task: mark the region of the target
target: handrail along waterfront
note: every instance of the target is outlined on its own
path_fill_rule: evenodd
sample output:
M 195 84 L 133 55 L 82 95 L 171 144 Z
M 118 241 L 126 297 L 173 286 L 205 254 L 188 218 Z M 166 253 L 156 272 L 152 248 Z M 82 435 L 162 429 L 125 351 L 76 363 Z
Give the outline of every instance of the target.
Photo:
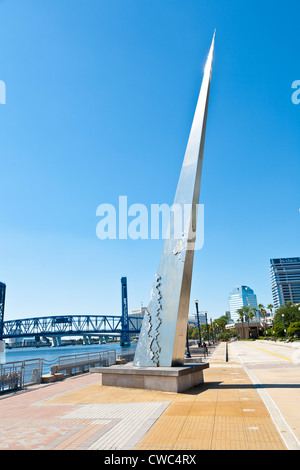
M 22 388 L 27 385 L 31 385 L 40 383 L 42 374 L 43 360 L 41 359 L 28 359 L 30 360 L 18 361 L 12 362 L 4 364 L 0 364 L 0 393 L 18 389 Z
M 73 375 L 78 373 L 89 372 L 90 367 L 94 367 L 98 365 L 103 367 L 107 367 L 111 365 L 116 364 L 116 350 L 110 350 L 102 351 L 98 352 L 67 355 L 58 357 L 56 364 L 51 366 L 50 370 L 52 374 L 63 372 L 67 375 Z
M 39 358 L 12 362 L 4 364 L 0 364 L 0 393 L 18 389 L 35 384 L 40 384 L 42 381 L 43 372 L 45 372 L 45 365 L 47 370 L 50 370 L 51 374 L 55 374 L 61 372 L 66 376 L 74 375 L 80 373 L 88 372 L 90 368 L 95 366 L 108 367 L 116 364 L 116 360 L 121 358 L 127 361 L 133 360 L 135 348 L 128 348 L 117 355 L 115 348 L 104 351 L 92 352 L 60 356 L 52 360 L 47 360 Z

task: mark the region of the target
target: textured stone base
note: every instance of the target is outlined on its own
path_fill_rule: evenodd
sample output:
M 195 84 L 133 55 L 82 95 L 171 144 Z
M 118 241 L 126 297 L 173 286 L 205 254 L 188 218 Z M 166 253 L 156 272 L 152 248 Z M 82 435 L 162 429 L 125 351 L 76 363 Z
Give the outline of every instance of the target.
M 204 382 L 203 374 L 203 370 L 210 366 L 206 363 L 187 365 L 176 367 L 156 367 L 114 366 L 108 368 L 102 367 L 97 367 L 92 370 L 95 372 L 102 373 L 102 385 L 107 386 L 111 386 L 127 388 L 134 388 L 146 390 L 153 390 L 178 393 L 200 384 Z

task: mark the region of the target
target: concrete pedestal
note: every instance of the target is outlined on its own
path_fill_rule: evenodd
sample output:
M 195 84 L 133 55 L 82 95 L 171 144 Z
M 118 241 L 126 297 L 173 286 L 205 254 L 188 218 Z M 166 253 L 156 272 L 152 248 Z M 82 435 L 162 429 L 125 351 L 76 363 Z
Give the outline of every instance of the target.
M 204 382 L 203 374 L 203 370 L 210 366 L 206 362 L 199 364 L 185 365 L 178 367 L 144 367 L 126 366 L 96 367 L 93 371 L 102 373 L 102 385 L 127 388 L 134 388 L 146 390 L 153 390 L 178 393 L 200 384 Z
M 47 374 L 42 376 L 42 378 L 41 382 L 43 383 L 47 383 L 59 381 L 64 380 L 64 378 L 65 378 L 63 373 L 57 373 L 53 374 Z

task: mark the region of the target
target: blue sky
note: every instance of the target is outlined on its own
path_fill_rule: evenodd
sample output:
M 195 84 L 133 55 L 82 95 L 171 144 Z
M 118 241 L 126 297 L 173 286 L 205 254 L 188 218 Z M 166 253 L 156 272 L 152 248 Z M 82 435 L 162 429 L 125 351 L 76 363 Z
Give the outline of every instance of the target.
M 96 236 L 96 208 L 103 203 L 117 204 L 120 195 L 127 195 L 129 204 L 172 204 L 203 74 L 203 70 L 215 27 L 216 40 L 200 200 L 205 207 L 205 241 L 203 249 L 195 253 L 190 312 L 194 311 L 194 297 L 199 298 L 200 310 L 207 310 L 210 317 L 217 318 L 228 308 L 228 295 L 235 285 L 244 284 L 254 289 L 260 303 L 272 302 L 269 271 L 269 258 L 299 256 L 300 200 L 299 196 L 300 108 L 292 103 L 292 82 L 300 80 L 299 53 L 299 0 L 276 2 L 260 0 L 45 0 L 2 0 L 0 4 L 0 79 L 6 84 L 6 105 L 0 105 L 1 164 L 0 169 L 0 280 L 7 284 L 6 319 L 57 314 L 121 314 L 121 276 L 128 276 L 129 309 L 147 304 L 162 249 L 163 240 L 99 240 Z

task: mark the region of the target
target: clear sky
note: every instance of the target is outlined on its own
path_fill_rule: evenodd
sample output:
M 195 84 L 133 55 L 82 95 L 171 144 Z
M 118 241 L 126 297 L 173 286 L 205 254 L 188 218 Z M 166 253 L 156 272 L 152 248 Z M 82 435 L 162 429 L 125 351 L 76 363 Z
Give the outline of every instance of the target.
M 99 240 L 96 236 L 96 208 L 103 203 L 118 204 L 119 195 L 127 195 L 129 204 L 172 204 L 213 32 L 216 27 L 216 40 L 200 200 L 205 207 L 205 240 L 203 249 L 195 253 L 190 311 L 194 312 L 194 298 L 199 298 L 200 310 L 207 310 L 210 317 L 217 318 L 229 309 L 227 297 L 235 285 L 244 284 L 254 289 L 260 303 L 272 302 L 269 269 L 269 258 L 299 256 L 300 202 L 300 106 L 292 103 L 292 83 L 300 78 L 299 22 L 300 0 L 275 1 L 254 0 L 1 0 L 0 5 L 0 78 L 6 85 L 6 104 L 0 106 L 0 280 L 7 284 L 6 319 L 59 314 L 121 314 L 121 277 L 127 275 L 129 310 L 147 304 L 163 244 L 162 240 Z

